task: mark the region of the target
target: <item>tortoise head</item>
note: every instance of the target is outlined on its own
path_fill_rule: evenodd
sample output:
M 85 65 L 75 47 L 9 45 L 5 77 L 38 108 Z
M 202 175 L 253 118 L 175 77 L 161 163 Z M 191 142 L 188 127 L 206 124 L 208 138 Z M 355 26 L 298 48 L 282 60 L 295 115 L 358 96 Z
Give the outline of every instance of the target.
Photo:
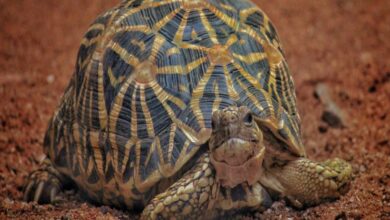
M 222 110 L 214 111 L 212 118 L 212 133 L 209 142 L 210 155 L 211 161 L 216 170 L 217 177 L 223 186 L 231 188 L 246 181 L 250 184 L 252 184 L 259 180 L 261 173 L 261 168 L 264 157 L 265 151 L 263 144 L 263 136 L 262 132 L 255 121 L 254 117 L 248 108 L 244 106 L 239 107 L 233 106 Z
M 261 120 L 253 114 L 249 108 L 245 106 L 231 106 L 224 109 L 215 111 L 212 116 L 212 133 L 209 140 L 209 146 L 211 161 L 217 172 L 217 177 L 223 186 L 229 187 L 233 187 L 246 181 L 251 184 L 262 178 L 263 167 L 269 167 L 275 164 L 283 164 L 301 157 L 305 157 L 305 153 L 303 148 L 300 144 L 296 145 L 287 135 L 283 135 L 283 127 L 278 123 L 273 123 L 274 120 Z

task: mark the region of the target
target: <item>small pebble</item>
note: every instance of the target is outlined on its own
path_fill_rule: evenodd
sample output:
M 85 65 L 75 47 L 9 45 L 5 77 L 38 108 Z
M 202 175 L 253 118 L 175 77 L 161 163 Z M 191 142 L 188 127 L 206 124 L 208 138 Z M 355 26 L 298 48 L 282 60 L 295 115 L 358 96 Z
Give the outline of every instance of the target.
M 55 80 L 55 76 L 51 74 L 49 75 L 48 75 L 46 79 L 47 81 L 47 83 L 52 84 Z

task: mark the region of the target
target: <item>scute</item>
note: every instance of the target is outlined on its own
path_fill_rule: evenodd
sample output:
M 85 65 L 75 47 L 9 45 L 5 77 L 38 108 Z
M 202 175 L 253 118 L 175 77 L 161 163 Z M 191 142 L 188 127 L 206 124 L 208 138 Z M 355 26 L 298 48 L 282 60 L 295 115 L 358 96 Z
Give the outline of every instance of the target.
M 90 184 L 101 184 L 108 189 L 103 196 L 108 201 L 121 195 L 125 195 L 135 201 L 148 200 L 143 196 L 151 194 L 158 182 L 173 176 L 198 152 L 209 138 L 211 127 L 211 116 L 214 111 L 233 105 L 245 105 L 287 146 L 301 147 L 299 121 L 296 110 L 294 86 L 275 30 L 267 17 L 254 5 L 248 1 L 225 0 L 221 1 L 211 0 L 191 7 L 191 1 L 125 1 L 118 7 L 103 15 L 90 27 L 80 48 L 74 83 L 76 123 L 80 131 L 74 145 L 85 149 L 73 164 L 80 166 L 78 171 L 87 173 L 90 169 L 88 161 L 93 160 L 103 168 L 93 167 L 94 172 L 88 173 Z M 90 141 L 89 132 L 99 132 L 99 146 L 89 146 Z

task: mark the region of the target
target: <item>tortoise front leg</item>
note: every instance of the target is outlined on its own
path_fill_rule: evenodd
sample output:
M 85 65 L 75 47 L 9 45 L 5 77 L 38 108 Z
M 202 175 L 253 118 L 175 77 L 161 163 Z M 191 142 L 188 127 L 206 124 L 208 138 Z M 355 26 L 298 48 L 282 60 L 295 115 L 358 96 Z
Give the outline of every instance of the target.
M 346 192 L 348 188 L 347 186 L 351 179 L 352 169 L 351 165 L 345 161 L 338 158 L 321 162 L 316 162 L 305 158 L 301 158 L 287 163 L 286 165 L 269 169 L 265 173 L 264 178 L 260 179 L 263 185 L 281 193 L 282 196 L 286 197 L 291 204 L 292 205 L 297 208 L 301 208 L 306 205 L 314 205 L 330 199 L 336 199 Z
M 36 170 L 29 175 L 27 183 L 24 189 L 24 200 L 28 202 L 33 201 L 37 202 L 41 204 L 52 203 L 58 200 L 58 194 L 65 188 L 63 187 L 68 187 L 71 183 L 69 179 L 58 171 L 53 165 L 49 158 L 45 158 L 40 165 L 40 168 Z
M 185 174 L 181 179 L 171 186 L 164 192 L 153 198 L 143 211 L 141 217 L 142 220 L 149 219 L 197 219 L 209 213 L 218 193 L 219 186 L 216 182 L 214 176 L 214 171 L 210 163 L 208 154 L 205 154 L 196 164 L 196 166 Z

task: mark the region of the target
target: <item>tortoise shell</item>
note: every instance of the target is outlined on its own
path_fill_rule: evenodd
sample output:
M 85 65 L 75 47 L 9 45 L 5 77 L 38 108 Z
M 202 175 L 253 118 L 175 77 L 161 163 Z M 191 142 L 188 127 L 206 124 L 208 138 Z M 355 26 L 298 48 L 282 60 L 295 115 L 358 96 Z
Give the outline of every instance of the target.
M 134 200 L 143 203 L 163 187 L 163 180 L 175 179 L 186 163 L 205 147 L 211 132 L 211 116 L 214 111 L 233 105 L 245 105 L 252 111 L 258 121 L 264 125 L 267 132 L 285 145 L 287 150 L 294 147 L 302 152 L 299 119 L 297 112 L 294 85 L 275 29 L 267 16 L 254 4 L 246 0 L 172 1 L 150 1 L 134 0 L 123 2 L 117 7 L 103 14 L 91 25 L 82 41 L 78 55 L 75 73 L 46 136 L 46 151 L 59 169 L 73 178 L 92 198 L 109 203 L 122 203 L 128 206 L 134 206 Z

